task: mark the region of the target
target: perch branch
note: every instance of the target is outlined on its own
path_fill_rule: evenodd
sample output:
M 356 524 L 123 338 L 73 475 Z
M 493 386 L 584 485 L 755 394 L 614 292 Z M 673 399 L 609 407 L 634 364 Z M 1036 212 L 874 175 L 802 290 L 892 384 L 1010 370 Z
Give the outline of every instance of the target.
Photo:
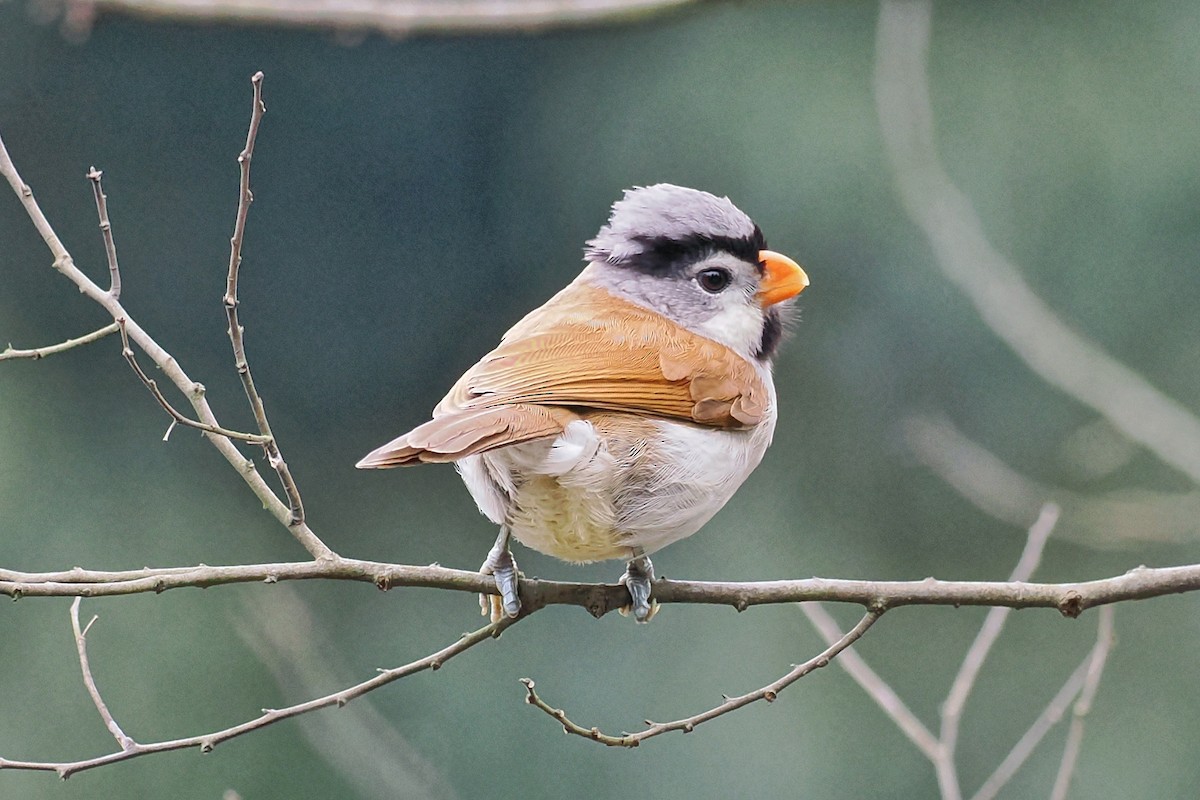
M 113 322 L 85 335 L 53 345 L 39 348 L 20 350 L 12 348 L 11 343 L 4 351 L 0 351 L 0 361 L 15 359 L 28 359 L 39 360 L 47 356 L 67 351 L 76 347 L 97 341 L 117 331 L 118 327 L 117 323 Z
M 263 709 L 260 716 L 237 725 L 206 734 L 145 744 L 135 742 L 127 737 L 117 739 L 123 747 L 120 751 L 88 759 L 66 762 L 45 762 L 14 760 L 0 757 L 0 769 L 52 771 L 65 779 L 76 773 L 148 754 L 197 747 L 204 753 L 208 753 L 220 743 L 286 719 L 331 706 L 342 707 L 355 698 L 394 681 L 425 670 L 437 670 L 450 659 L 482 642 L 495 637 L 519 620 L 506 618 L 469 633 L 463 634 L 456 642 L 434 653 L 399 667 L 381 670 L 373 677 L 345 689 L 301 703 L 278 709 Z M 107 723 L 112 719 L 98 694 L 94 693 L 93 698 Z M 82 643 L 79 648 L 84 665 L 85 683 L 90 678 Z M 73 606 L 73 619 L 77 622 L 78 601 Z M 110 730 L 120 731 L 115 722 L 111 722 Z M 77 642 L 81 642 L 85 632 L 77 633 Z M 90 683 L 89 692 L 93 691 L 95 683 Z
M 704 712 L 675 721 L 656 723 L 646 719 L 647 729 L 633 733 L 625 733 L 619 736 L 605 734 L 595 727 L 586 728 L 570 720 L 563 710 L 554 708 L 537 695 L 534 681 L 527 678 L 520 679 L 527 689 L 526 702 L 537 707 L 560 722 L 565 733 L 577 735 L 608 746 L 633 748 L 639 746 L 642 741 L 671 731 L 691 732 L 700 724 L 761 700 L 772 703 L 779 693 L 804 676 L 827 665 L 844 650 L 860 638 L 882 615 L 882 610 L 869 610 L 853 628 L 815 657 L 801 664 L 793 665 L 793 669 L 779 679 L 757 690 L 735 697 L 726 697 L 722 703 Z
M 1090 581 L 1067 583 L 945 581 L 929 578 L 918 581 L 874 581 L 813 578 L 809 579 L 750 582 L 709 582 L 660 579 L 654 582 L 653 595 L 660 603 L 724 605 L 742 611 L 752 606 L 811 601 L 843 602 L 881 610 L 917 605 L 960 606 L 995 606 L 1054 609 L 1069 618 L 1093 607 L 1200 590 L 1200 564 L 1161 568 L 1137 567 L 1121 575 Z M 313 561 L 109 571 L 73 570 L 37 574 L 0 568 L 0 594 L 15 598 L 66 596 L 100 597 L 164 591 L 186 587 L 204 587 L 240 583 L 274 583 L 287 580 L 347 580 L 376 584 L 379 588 L 418 587 L 496 594 L 495 581 L 477 572 L 434 566 L 414 566 L 335 557 Z M 599 617 L 628 603 L 628 592 L 622 585 L 562 582 L 529 578 L 520 580 L 521 603 L 533 609 L 549 605 L 577 605 Z
M 187 417 L 173 407 L 158 388 L 156 381 L 148 377 L 137 361 L 135 353 L 131 347 L 125 327 L 125 319 L 117 322 L 122 337 L 122 355 L 132 368 L 138 377 L 162 407 L 173 419 L 172 426 L 177 423 L 185 426 L 231 438 L 254 443 L 264 443 L 270 440 L 268 437 L 240 432 L 196 421 Z M 163 437 L 165 441 L 169 435 L 170 428 L 168 434 Z
M 228 320 L 228 333 L 232 346 L 236 368 L 261 435 L 270 466 L 276 471 L 288 499 L 290 513 L 288 527 L 293 528 L 305 525 L 304 511 L 300 493 L 271 430 L 263 402 L 256 388 L 245 352 L 243 336 L 244 328 L 240 323 L 238 311 L 238 282 L 246 222 L 253 195 L 250 186 L 250 170 L 258 131 L 266 109 L 262 99 L 263 72 L 252 75 L 253 103 L 245 147 L 238 156 L 239 172 L 239 198 L 233 234 L 230 241 L 231 249 L 227 275 L 227 285 L 223 300 Z

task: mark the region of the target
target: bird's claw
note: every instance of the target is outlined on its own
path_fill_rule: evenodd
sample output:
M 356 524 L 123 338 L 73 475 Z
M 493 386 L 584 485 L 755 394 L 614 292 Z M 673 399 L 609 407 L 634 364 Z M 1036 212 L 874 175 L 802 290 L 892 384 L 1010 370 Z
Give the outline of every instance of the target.
M 500 621 L 504 617 L 514 618 L 519 615 L 521 607 L 518 591 L 519 574 L 515 560 L 507 549 L 499 551 L 493 549 L 481 567 L 480 572 L 485 575 L 492 575 L 500 595 L 480 594 L 479 598 L 482 615 L 488 616 L 493 623 Z
M 659 611 L 659 603 L 651 598 L 654 573 L 648 558 L 643 556 L 639 560 L 644 562 L 644 565 L 634 561 L 630 562 L 625 573 L 618 582 L 625 586 L 630 595 L 631 603 L 617 610 L 623 616 L 632 615 L 637 623 L 648 623 Z

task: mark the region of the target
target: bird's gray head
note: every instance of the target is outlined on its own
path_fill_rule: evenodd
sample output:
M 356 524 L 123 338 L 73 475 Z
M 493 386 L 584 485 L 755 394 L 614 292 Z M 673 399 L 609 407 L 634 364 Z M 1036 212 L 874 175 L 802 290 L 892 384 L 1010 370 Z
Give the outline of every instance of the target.
M 757 261 L 757 252 L 765 247 L 763 236 L 757 225 L 728 199 L 695 189 L 662 183 L 627 190 L 623 198 L 613 204 L 609 221 L 587 245 L 585 254 L 588 261 L 640 268 L 649 272 L 661 272 L 682 257 L 705 250 L 720 249 L 729 251 L 752 262 Z
M 689 330 L 723 343 L 748 358 L 768 363 L 781 340 L 785 318 L 773 300 L 764 305 L 760 294 L 765 278 L 763 256 L 769 253 L 760 228 L 728 199 L 698 190 L 667 184 L 630 189 L 614 204 L 608 222 L 587 245 L 584 255 L 589 263 L 581 277 L 605 287 L 608 291 L 666 316 Z

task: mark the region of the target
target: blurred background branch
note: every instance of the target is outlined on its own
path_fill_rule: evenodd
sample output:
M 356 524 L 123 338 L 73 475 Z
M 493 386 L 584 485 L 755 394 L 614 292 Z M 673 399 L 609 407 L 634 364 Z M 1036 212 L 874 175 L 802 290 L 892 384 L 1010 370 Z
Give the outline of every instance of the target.
M 955 185 L 938 158 L 927 66 L 933 15 L 933 0 L 883 0 L 880 9 L 874 79 L 880 127 L 904 207 L 927 237 L 943 274 L 970 299 L 986 325 L 1041 378 L 1106 417 L 1116 428 L 1200 485 L 1200 419 L 1150 384 L 1141 374 L 1125 365 L 1059 319 L 1052 309 L 1032 290 L 1016 266 L 988 242 L 983 225 L 968 196 Z
M 1119 548 L 1141 543 L 1182 543 L 1200 540 L 1200 490 L 1168 491 L 1128 487 L 1090 495 L 1037 481 L 1020 473 L 977 442 L 971 440 L 946 418 L 914 414 L 901 423 L 905 442 L 917 458 L 976 508 L 989 516 L 1012 525 L 1021 525 L 1035 515 L 1046 498 L 1051 498 L 1066 510 L 1059 536 L 1102 548 Z
M 62 16 L 65 33 L 74 37 L 85 36 L 100 19 L 109 16 L 132 16 L 151 20 L 246 24 L 326 29 L 348 35 L 376 33 L 391 37 L 433 34 L 497 33 L 518 31 L 531 32 L 556 28 L 638 21 L 700 2 L 696 0 L 38 0 L 41 16 Z

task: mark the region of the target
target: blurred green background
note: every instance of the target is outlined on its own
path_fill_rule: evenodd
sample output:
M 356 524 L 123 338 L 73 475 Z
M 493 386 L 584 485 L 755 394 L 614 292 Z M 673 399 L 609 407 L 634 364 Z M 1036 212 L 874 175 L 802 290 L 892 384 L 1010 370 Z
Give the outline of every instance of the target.
M 712 524 L 654 558 L 661 575 L 720 581 L 807 577 L 1003 579 L 1043 498 L 1067 508 L 1037 577 L 1068 581 L 1196 560 L 1195 487 L 1038 377 L 997 338 L 939 270 L 925 237 L 900 206 L 871 91 L 878 6 L 870 2 L 711 4 L 636 23 L 551 33 L 340 42 L 326 33 L 104 19 L 77 43 L 14 0 L 0 4 L 0 133 L 77 262 L 98 281 L 106 271 L 86 169 L 103 169 L 130 313 L 201 382 L 224 425 L 252 427 L 231 361 L 221 300 L 253 71 L 264 70 L 267 113 L 259 139 L 241 290 L 247 346 L 257 381 L 317 533 L 344 556 L 475 569 L 494 537 L 449 466 L 367 475 L 351 468 L 360 455 L 423 419 L 448 386 L 517 319 L 577 274 L 582 246 L 626 186 L 667 180 L 728 195 L 760 223 L 773 247 L 802 261 L 813 281 L 776 369 L 782 411 L 775 443 L 760 469 Z M 811 675 L 779 698 L 625 753 L 571 737 L 523 702 L 522 675 L 580 722 L 613 732 L 690 714 L 770 681 L 822 647 L 798 609 L 669 606 L 649 627 L 554 607 L 450 663 L 349 704 L 225 743 L 205 757 L 190 751 L 147 757 L 60 781 L 46 774 L 0 772 L 0 797 L 351 798 L 936 797 L 933 770 L 853 682 L 835 667 Z M 1061 318 L 1188 408 L 1200 412 L 1200 5 L 1187 1 L 1113 2 L 938 2 L 934 16 L 929 69 L 938 147 L 948 173 L 973 201 L 990 238 Z M 200 436 L 180 428 L 163 444 L 167 419 L 128 369 L 115 338 L 46 361 L 0 363 L 0 566 L 14 569 L 117 568 L 302 559 L 305 555 Z M 425 654 L 478 624 L 473 598 L 457 593 L 314 583 L 281 587 L 243 586 L 84 602 L 95 677 L 126 732 L 144 741 L 204 733 L 349 684 Z M 1187 596 L 1120 606 L 1117 644 L 1088 725 L 1073 797 L 1194 797 L 1200 784 L 1197 598 Z M 65 598 L 0 604 L 0 755 L 16 759 L 76 759 L 113 749 L 78 677 Z M 968 794 L 983 781 L 1091 646 L 1095 615 L 1068 622 L 1049 610 L 1014 614 L 966 710 L 958 765 Z M 108 320 L 51 269 L 47 252 L 7 187 L 0 195 L 0 341 L 30 348 L 84 333 Z M 930 725 L 984 611 L 919 608 L 894 611 L 857 648 Z M 1037 485 L 1033 496 L 986 515 L 931 468 L 931 451 L 961 454 L 965 436 Z M 1010 785 L 1004 797 L 1048 795 L 1063 745 L 1057 729 Z M 614 580 L 620 564 L 574 567 L 518 550 L 525 573 L 561 579 Z M 1184 516 L 1154 516 L 1180 500 Z

